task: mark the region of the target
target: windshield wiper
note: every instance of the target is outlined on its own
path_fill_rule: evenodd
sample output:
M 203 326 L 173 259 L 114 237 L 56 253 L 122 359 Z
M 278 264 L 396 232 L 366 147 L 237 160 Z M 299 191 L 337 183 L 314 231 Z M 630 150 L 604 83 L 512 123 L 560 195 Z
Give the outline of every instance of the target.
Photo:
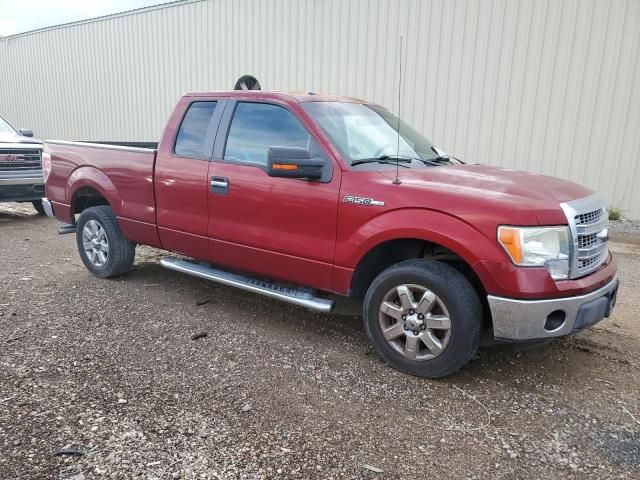
M 379 157 L 368 158 L 356 160 L 351 163 L 351 166 L 354 166 L 367 163 L 376 163 L 391 164 L 395 165 L 398 161 L 399 164 L 404 163 L 409 163 L 414 159 L 410 158 L 405 158 L 400 156 L 392 155 L 383 155 Z M 399 165 L 405 168 L 409 168 L 409 166 L 405 165 Z
M 432 158 L 426 159 L 432 162 L 441 164 L 447 162 L 453 164 L 452 159 L 461 164 L 466 163 L 455 157 L 446 154 L 442 155 L 440 151 L 432 146 L 430 148 L 437 156 Z
M 439 156 L 430 158 L 424 160 L 426 163 L 426 161 L 438 164 L 447 163 L 454 163 L 452 162 L 451 162 L 451 158 L 447 156 Z
M 446 163 L 454 163 L 450 160 L 454 157 L 444 156 L 440 155 L 436 157 L 425 159 L 400 155 L 382 155 L 384 156 L 362 159 L 356 160 L 351 163 L 352 166 L 367 163 L 373 163 L 396 164 L 397 161 L 403 168 L 411 168 L 407 165 L 402 165 L 402 163 L 410 163 L 413 161 L 421 162 L 426 165 L 435 166 L 441 166 Z
M 412 161 L 417 161 L 421 162 L 426 165 L 435 166 L 440 166 L 444 163 L 449 161 L 448 157 L 438 157 L 426 159 L 411 157 L 405 157 L 408 159 Z

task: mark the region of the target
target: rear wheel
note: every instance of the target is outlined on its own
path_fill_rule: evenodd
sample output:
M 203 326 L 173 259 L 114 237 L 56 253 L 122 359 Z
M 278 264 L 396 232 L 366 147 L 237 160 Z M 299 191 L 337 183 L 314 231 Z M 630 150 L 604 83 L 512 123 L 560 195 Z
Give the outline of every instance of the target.
M 388 363 L 399 370 L 419 376 L 433 378 L 443 377 L 460 369 L 475 353 L 479 345 L 482 308 L 477 294 L 467 279 L 451 266 L 432 260 L 416 259 L 402 262 L 383 271 L 373 282 L 366 294 L 364 305 L 364 318 L 365 330 L 380 356 Z
M 32 205 L 39 215 L 44 216 L 46 215 L 46 213 L 42 204 L 42 201 L 40 200 L 34 200 L 36 201 L 32 201 Z
M 114 277 L 129 272 L 132 267 L 135 255 L 135 244 L 127 240 L 123 237 L 112 209 L 107 206 L 96 206 L 84 210 L 78 220 L 76 228 L 76 240 L 79 253 L 82 260 L 87 269 L 97 276 L 103 278 Z

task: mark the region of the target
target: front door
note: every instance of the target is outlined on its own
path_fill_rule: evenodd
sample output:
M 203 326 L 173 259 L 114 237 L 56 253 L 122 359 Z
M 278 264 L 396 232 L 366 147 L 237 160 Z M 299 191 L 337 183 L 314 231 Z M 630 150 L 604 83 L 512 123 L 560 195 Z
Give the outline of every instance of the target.
M 332 177 L 325 182 L 269 177 L 266 172 L 268 146 L 285 146 L 310 148 L 315 155 L 326 155 L 315 140 L 291 111 L 280 105 L 261 102 L 228 101 L 217 138 L 212 161 L 209 166 L 209 217 L 210 257 L 214 262 L 263 276 L 283 280 L 324 290 L 332 290 L 332 281 L 340 171 L 336 164 L 332 163 Z

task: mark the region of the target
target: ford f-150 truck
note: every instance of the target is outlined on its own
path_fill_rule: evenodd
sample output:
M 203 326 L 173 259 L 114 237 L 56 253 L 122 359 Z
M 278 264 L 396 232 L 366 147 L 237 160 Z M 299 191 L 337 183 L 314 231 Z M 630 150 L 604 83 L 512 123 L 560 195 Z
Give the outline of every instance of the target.
M 33 139 L 33 132 L 28 129 L 17 130 L 0 116 L 0 202 L 31 202 L 39 214 L 44 215 L 44 211 L 41 200 L 44 195 L 44 184 L 41 166 L 42 142 Z
M 160 260 L 169 269 L 240 288 L 322 312 L 330 312 L 335 304 L 328 292 L 363 299 L 364 328 L 380 356 L 393 367 L 423 377 L 443 377 L 463 367 L 486 337 L 502 342 L 538 342 L 575 333 L 610 315 L 618 287 L 615 259 L 607 249 L 607 210 L 591 190 L 564 180 L 483 165 L 465 164 L 443 153 L 427 139 L 381 106 L 356 99 L 332 96 L 254 91 L 187 93 L 175 107 L 157 149 L 58 141 L 45 141 L 46 211 L 66 224 L 62 232 L 75 232 L 78 251 L 87 269 L 101 278 L 126 274 L 132 267 L 137 243 L 182 254 Z

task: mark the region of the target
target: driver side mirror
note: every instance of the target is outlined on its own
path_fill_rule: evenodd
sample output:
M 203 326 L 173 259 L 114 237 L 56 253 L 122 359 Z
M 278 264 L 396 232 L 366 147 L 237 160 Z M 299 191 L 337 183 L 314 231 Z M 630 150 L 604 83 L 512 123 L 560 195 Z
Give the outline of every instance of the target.
M 30 129 L 24 128 L 20 128 L 19 131 L 20 134 L 25 137 L 33 137 L 33 131 Z
M 311 152 L 305 148 L 272 146 L 268 148 L 267 171 L 268 175 L 272 177 L 318 179 L 322 178 L 324 169 L 326 164 L 326 159 L 322 158 L 311 158 Z

